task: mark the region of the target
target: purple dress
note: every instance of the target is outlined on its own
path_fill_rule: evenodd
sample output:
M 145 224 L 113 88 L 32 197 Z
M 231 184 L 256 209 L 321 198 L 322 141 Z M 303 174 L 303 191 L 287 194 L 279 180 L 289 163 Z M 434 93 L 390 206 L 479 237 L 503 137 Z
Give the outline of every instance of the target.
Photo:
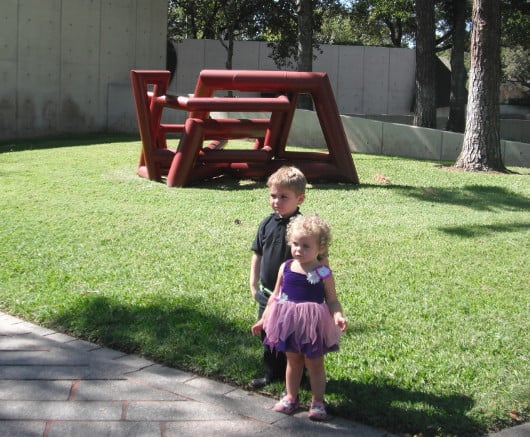
M 264 325 L 266 335 L 264 343 L 271 347 L 283 352 L 290 352 L 301 353 L 310 358 L 317 358 L 331 351 L 337 351 L 341 332 L 339 327 L 335 325 L 333 318 L 325 301 L 324 285 L 322 279 L 331 275 L 331 270 L 326 266 L 318 266 L 310 276 L 291 271 L 292 259 L 285 263 L 280 295 L 272 304 Z

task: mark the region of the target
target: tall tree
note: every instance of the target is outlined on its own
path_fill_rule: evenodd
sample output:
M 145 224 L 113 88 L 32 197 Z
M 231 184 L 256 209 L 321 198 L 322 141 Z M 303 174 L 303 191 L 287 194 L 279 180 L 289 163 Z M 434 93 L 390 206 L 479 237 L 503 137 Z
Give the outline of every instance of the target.
M 297 71 L 308 72 L 312 71 L 313 53 L 313 0 L 296 0 L 296 6 L 298 29 Z M 298 107 L 305 109 L 311 110 L 313 107 L 311 96 L 307 94 L 300 94 L 298 102 Z
M 462 150 L 454 166 L 469 171 L 506 171 L 502 158 L 500 143 L 500 117 L 499 104 L 500 72 L 500 17 L 499 0 L 474 0 L 472 14 L 470 88 L 467 109 L 467 117 Z
M 452 43 L 450 60 L 451 68 L 451 84 L 449 114 L 446 130 L 456 132 L 464 132 L 465 128 L 467 94 L 466 85 L 467 74 L 464 59 L 466 47 L 466 31 L 467 3 L 461 0 L 451 0 L 449 3 L 450 28 Z
M 296 0 L 296 6 L 298 29 L 298 56 L 297 71 L 312 71 L 313 51 L 313 4 L 312 0 Z
M 226 69 L 232 69 L 232 66 L 235 40 L 252 39 L 259 35 L 262 29 L 260 25 L 263 21 L 263 16 L 265 12 L 262 7 L 263 3 L 259 0 L 220 0 L 220 6 L 221 18 L 217 26 L 217 38 L 225 49 L 227 53 L 226 64 L 225 62 Z
M 279 68 L 294 68 L 310 72 L 314 56 L 313 49 L 318 49 L 318 43 L 315 37 L 321 31 L 324 14 L 340 10 L 338 0 L 263 0 L 269 4 L 266 20 L 266 29 L 264 36 L 272 49 L 272 57 Z
M 432 128 L 436 128 L 436 106 L 435 99 L 436 95 L 435 78 L 435 55 L 434 0 L 416 0 L 415 8 L 416 12 L 416 99 L 413 125 L 423 127 Z

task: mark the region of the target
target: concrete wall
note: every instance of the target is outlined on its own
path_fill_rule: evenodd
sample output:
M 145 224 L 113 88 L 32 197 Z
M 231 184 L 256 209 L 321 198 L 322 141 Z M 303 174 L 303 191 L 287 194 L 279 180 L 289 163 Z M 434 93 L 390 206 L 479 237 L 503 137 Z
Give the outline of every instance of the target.
M 430 129 L 351 116 L 341 116 L 350 149 L 353 152 L 439 161 L 455 161 L 461 151 L 463 139 L 463 134 L 434 129 Z M 327 150 L 326 143 L 316 113 L 312 111 L 297 110 L 293 122 L 288 139 L 288 144 Z M 516 141 L 501 140 L 501 150 L 504 162 L 507 166 L 530 167 L 530 144 Z M 212 113 L 213 118 L 231 117 L 236 118 L 258 118 L 264 115 L 259 113 L 243 113 L 231 112 L 229 113 Z
M 463 134 L 441 130 L 431 129 L 348 116 L 341 116 L 351 152 L 375 154 L 441 161 L 455 161 L 461 151 L 463 140 Z M 319 127 L 318 120 L 313 112 L 298 110 L 288 139 L 289 143 L 311 147 L 325 147 L 325 141 Z M 501 140 L 501 151 L 505 165 L 510 166 L 530 167 L 530 144 L 516 141 Z M 308 126 L 313 126 L 309 135 L 307 131 Z
M 415 54 L 413 50 L 393 48 L 375 47 L 320 45 L 322 53 L 314 52 L 317 56 L 313 63 L 313 71 L 323 71 L 328 73 L 340 114 L 406 114 L 410 112 L 415 86 Z M 225 69 L 226 52 L 218 40 L 186 40 L 175 44 L 177 55 L 177 68 L 169 90 L 174 94 L 183 95 L 193 92 L 198 74 L 203 69 Z M 270 56 L 270 50 L 265 42 L 254 42 L 236 41 L 234 51 L 234 60 L 233 69 L 277 70 Z
M 109 125 L 131 127 L 128 111 L 120 110 L 118 104 L 109 105 L 109 96 L 116 97 L 125 86 L 130 94 L 129 71 L 134 68 L 156 69 L 165 68 L 167 7 L 167 1 L 137 0 L 1 0 L 0 16 L 0 140 L 48 136 L 73 132 L 77 133 L 109 130 Z M 131 104 L 129 98 L 124 104 Z
M 501 112 L 500 127 L 500 133 L 501 139 L 512 141 L 530 143 L 530 119 L 514 118 L 505 118 L 511 115 L 502 115 Z M 354 116 L 368 119 L 385 122 L 412 125 L 413 121 L 413 114 L 391 115 L 374 115 L 376 114 L 366 115 L 357 114 Z M 447 111 L 448 108 L 439 108 L 438 111 L 436 128 L 439 129 L 444 130 L 448 120 Z

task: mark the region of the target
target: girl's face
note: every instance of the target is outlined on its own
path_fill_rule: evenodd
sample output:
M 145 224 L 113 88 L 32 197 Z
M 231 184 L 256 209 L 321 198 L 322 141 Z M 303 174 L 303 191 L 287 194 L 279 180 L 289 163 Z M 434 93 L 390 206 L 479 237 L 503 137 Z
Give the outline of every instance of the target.
M 304 194 L 297 195 L 293 190 L 281 187 L 275 186 L 271 186 L 269 190 L 270 191 L 270 195 L 269 199 L 271 208 L 281 217 L 287 217 L 295 213 L 299 205 L 303 202 L 304 198 Z
M 324 249 L 318 244 L 317 237 L 313 235 L 308 235 L 298 231 L 294 231 L 291 235 L 290 244 L 292 257 L 301 264 L 306 264 L 316 262 L 318 256 Z

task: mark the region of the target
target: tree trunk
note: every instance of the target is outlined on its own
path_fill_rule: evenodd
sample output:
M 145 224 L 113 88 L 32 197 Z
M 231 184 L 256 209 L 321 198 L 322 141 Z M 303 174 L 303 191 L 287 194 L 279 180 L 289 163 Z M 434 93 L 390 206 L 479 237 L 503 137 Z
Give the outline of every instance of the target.
M 430 128 L 436 128 L 435 83 L 435 48 L 434 17 L 434 0 L 416 0 L 416 20 L 417 24 L 416 43 L 416 101 L 413 125 Z
M 474 0 L 472 17 L 470 86 L 467 108 L 467 117 L 462 150 L 454 166 L 470 171 L 506 171 L 502 159 L 500 143 L 500 119 L 499 100 L 500 78 L 500 19 L 499 0 Z
M 401 48 L 403 32 L 402 20 L 398 16 L 395 25 L 391 18 L 386 18 L 383 20 L 389 30 L 390 38 L 394 47 Z
M 446 130 L 450 131 L 463 133 L 465 129 L 467 92 L 466 94 L 466 70 L 464 62 L 464 55 L 466 47 L 466 43 L 465 39 L 466 33 L 465 27 L 466 13 L 466 3 L 460 0 L 452 0 L 452 42 L 451 57 L 450 61 L 451 65 L 451 86 L 449 115 Z
M 303 72 L 304 71 L 308 72 L 312 71 L 313 49 L 313 17 L 312 0 L 296 0 L 298 23 L 298 60 L 297 71 Z M 311 110 L 313 106 L 312 100 L 310 94 L 300 94 L 298 101 L 298 108 L 307 109 Z
M 227 56 L 225 64 L 226 69 L 228 70 L 232 70 L 233 61 L 234 45 L 234 38 L 232 33 L 228 33 L 228 44 L 229 45 L 225 46 L 227 52 Z

